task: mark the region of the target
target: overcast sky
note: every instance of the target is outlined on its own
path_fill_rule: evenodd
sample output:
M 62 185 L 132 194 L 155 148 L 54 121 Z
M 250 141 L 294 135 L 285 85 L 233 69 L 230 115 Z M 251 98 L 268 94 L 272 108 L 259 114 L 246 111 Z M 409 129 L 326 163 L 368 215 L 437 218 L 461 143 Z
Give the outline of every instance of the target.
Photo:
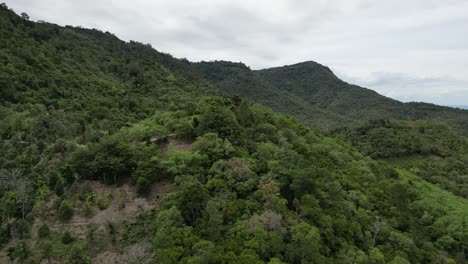
M 194 61 L 205 60 L 221 60 L 242 61 L 254 69 L 264 68 L 312 60 L 328 66 L 340 77 L 346 81 L 373 89 L 384 95 L 404 101 L 423 101 L 446 105 L 468 105 L 468 0 L 395 0 L 391 1 L 371 0 L 242 0 L 238 1 L 216 0 L 185 0 L 181 1 L 137 0 L 5 0 L 8 6 L 18 13 L 27 12 L 33 20 L 43 20 L 61 25 L 83 26 L 111 32 L 125 40 L 134 40 L 150 44 L 158 50 Z

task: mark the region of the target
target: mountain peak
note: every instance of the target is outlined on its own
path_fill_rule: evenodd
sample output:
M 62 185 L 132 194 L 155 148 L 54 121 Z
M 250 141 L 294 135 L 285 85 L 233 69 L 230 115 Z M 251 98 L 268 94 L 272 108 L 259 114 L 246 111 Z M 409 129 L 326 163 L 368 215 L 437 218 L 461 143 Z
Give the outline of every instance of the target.
M 281 73 L 286 73 L 290 78 L 303 79 L 308 76 L 314 76 L 314 78 L 325 79 L 330 79 L 339 80 L 337 76 L 333 72 L 330 68 L 314 61 L 305 61 L 299 63 L 270 68 L 259 70 L 260 73 L 264 73 L 269 72 L 275 74 L 275 75 Z

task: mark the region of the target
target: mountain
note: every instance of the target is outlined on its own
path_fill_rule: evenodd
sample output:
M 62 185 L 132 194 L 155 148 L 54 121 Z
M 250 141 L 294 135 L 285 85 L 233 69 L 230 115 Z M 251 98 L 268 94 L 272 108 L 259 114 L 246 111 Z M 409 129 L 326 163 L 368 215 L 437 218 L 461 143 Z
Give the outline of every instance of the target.
M 357 87 L 346 93 L 346 86 L 324 67 L 309 62 L 298 67 L 306 72 L 317 71 L 316 77 L 307 79 L 303 86 L 281 84 L 288 75 L 275 79 L 265 72 L 251 70 L 243 64 L 220 61 L 195 63 L 174 58 L 142 43 L 121 41 L 109 32 L 29 21 L 27 15 L 18 16 L 3 3 L 0 12 L 0 263 L 386 263 L 465 263 L 468 249 L 468 231 L 466 224 L 468 205 L 464 191 L 466 164 L 466 136 L 456 128 L 434 122 L 443 114 L 452 118 L 447 123 L 458 124 L 465 112 L 421 104 L 403 104 Z M 373 113 L 347 113 L 342 109 L 351 106 L 341 101 L 359 99 L 354 92 L 392 106 L 381 109 L 379 105 L 367 109 Z M 365 121 L 395 112 L 402 105 L 422 114 L 423 121 L 377 120 Z M 327 96 L 326 89 L 316 94 L 308 91 L 326 82 L 339 100 Z
M 371 90 L 354 85 L 349 84 L 337 78 L 329 68 L 314 62 L 305 62 L 298 64 L 262 70 L 258 71 L 261 77 L 277 87 L 290 93 L 302 99 L 308 103 L 330 112 L 338 114 L 352 120 L 366 120 L 382 118 L 390 118 L 408 120 L 424 120 L 428 119 L 453 125 L 468 132 L 468 111 L 458 110 L 426 103 L 403 103 L 383 96 Z
M 279 112 L 292 115 L 306 123 L 322 130 L 327 131 L 339 127 L 374 119 L 385 118 L 390 118 L 406 120 L 430 120 L 451 125 L 468 132 L 468 111 L 426 103 L 404 103 L 388 98 L 368 89 L 346 83 L 335 76 L 329 68 L 314 62 L 305 62 L 293 65 L 254 71 L 242 63 L 236 63 L 224 61 L 187 63 L 183 69 L 183 74 L 188 74 L 195 80 L 203 80 L 213 84 L 230 96 L 238 95 L 243 96 L 269 107 Z
M 262 70 L 259 71 L 260 76 L 277 87 L 287 91 L 298 96 L 307 102 L 320 108 L 345 116 L 349 119 L 358 120 L 364 118 L 378 118 L 389 114 L 398 113 L 398 119 L 410 115 L 410 113 L 402 111 L 402 104 L 395 100 L 381 96 L 374 91 L 345 83 L 335 76 L 331 70 L 327 67 L 314 62 L 305 62 L 293 65 Z
M 309 124 L 313 124 L 318 127 L 326 129 L 348 123 L 347 119 L 330 111 L 326 111 L 305 101 L 300 97 L 286 90 L 281 89 L 267 81 L 258 72 L 253 71 L 242 63 L 235 63 L 223 61 L 217 61 L 213 62 L 207 62 L 193 63 L 192 66 L 199 75 L 199 77 L 212 83 L 218 88 L 230 95 L 238 95 L 242 96 L 269 107 L 279 112 L 290 114 Z
M 372 90 L 349 84 L 341 80 L 327 67 L 311 61 L 286 66 L 254 71 L 242 63 L 236 63 L 224 61 L 188 63 L 184 69 L 185 73 L 189 72 L 192 77 L 197 80 L 205 80 L 230 95 L 239 95 L 250 99 L 269 107 L 279 112 L 292 115 L 304 122 L 317 128 L 327 131 L 339 127 L 374 119 L 385 118 L 391 118 L 405 120 L 429 120 L 454 126 L 466 132 L 468 131 L 468 111 L 426 103 L 417 102 L 403 103 L 381 95 Z

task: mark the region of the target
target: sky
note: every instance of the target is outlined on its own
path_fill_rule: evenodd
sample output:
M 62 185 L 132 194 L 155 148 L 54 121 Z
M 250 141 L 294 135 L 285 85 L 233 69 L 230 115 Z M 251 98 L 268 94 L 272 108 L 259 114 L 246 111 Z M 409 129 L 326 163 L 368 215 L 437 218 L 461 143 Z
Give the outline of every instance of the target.
M 134 40 L 152 45 L 157 50 L 194 61 L 227 60 L 246 63 L 252 70 L 285 65 L 312 60 L 328 66 L 345 81 L 375 90 L 384 95 L 403 101 L 422 101 L 445 105 L 468 105 L 468 0 L 395 0 L 391 1 L 371 0 L 251 0 L 175 0 L 169 1 L 149 0 L 5 0 L 7 5 L 18 13 L 25 12 L 34 20 L 43 20 L 61 25 L 72 25 L 109 31 L 124 40 Z

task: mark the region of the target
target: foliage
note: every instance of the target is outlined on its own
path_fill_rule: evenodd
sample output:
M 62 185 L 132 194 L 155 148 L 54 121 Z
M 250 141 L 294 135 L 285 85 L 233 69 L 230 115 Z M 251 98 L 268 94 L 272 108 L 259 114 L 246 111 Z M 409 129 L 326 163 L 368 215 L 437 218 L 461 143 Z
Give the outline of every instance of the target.
M 41 238 L 46 238 L 50 236 L 50 229 L 47 224 L 43 224 L 39 227 L 38 232 L 38 237 Z
M 63 244 L 69 244 L 71 243 L 76 239 L 71 235 L 70 231 L 66 230 L 63 234 L 61 240 Z
M 468 139 L 460 132 L 447 126 L 425 122 L 418 122 L 383 120 L 375 120 L 357 127 L 336 130 L 334 134 L 344 139 L 364 153 L 376 159 L 384 160 L 395 166 L 401 167 L 411 171 L 415 174 L 452 192 L 463 197 L 468 198 Z
M 243 140 L 222 138 L 217 132 L 208 131 L 195 140 L 191 151 L 169 149 L 160 160 L 160 167 L 174 177 L 178 190 L 164 197 L 161 210 L 143 219 L 136 221 L 128 231 L 133 236 L 147 238 L 139 227 L 153 222 L 155 261 L 181 262 L 206 261 L 215 263 L 248 261 L 259 262 L 280 261 L 288 263 L 306 263 L 359 262 L 384 263 L 390 261 L 429 262 L 444 251 L 455 257 L 467 244 L 460 239 L 450 239 L 448 228 L 437 228 L 438 239 L 434 241 L 418 218 L 433 219 L 439 217 L 424 201 L 423 192 L 406 181 L 400 174 L 385 163 L 368 159 L 341 140 L 329 138 L 311 131 L 296 121 L 275 114 L 263 108 L 250 109 L 252 122 L 243 122 L 239 131 Z M 235 103 L 217 99 L 209 99 L 210 104 L 219 104 L 234 112 L 239 110 Z M 423 217 L 414 211 L 416 205 L 421 206 L 427 215 Z M 195 113 L 194 120 L 204 113 L 201 106 L 199 113 Z M 452 227 L 462 233 L 463 227 Z M 205 99 L 199 102 L 204 105 L 209 100 Z M 267 130 L 261 129 L 268 125 L 273 127 Z M 247 133 L 248 129 L 257 133 Z
M 18 259 L 20 262 L 24 262 L 31 254 L 31 250 L 29 246 L 23 241 L 21 241 L 14 247 L 13 248 L 9 248 L 8 253 L 8 255 L 11 261 Z
M 69 257 L 69 263 L 74 264 L 89 264 L 92 262 L 91 261 L 88 255 L 88 250 L 86 246 L 87 245 L 78 244 L 74 244 L 72 248 L 71 249 L 71 253 Z
M 446 107 L 425 103 L 403 103 L 381 95 L 371 90 L 347 83 L 341 80 L 327 67 L 311 61 L 291 65 L 261 70 L 257 72 L 262 78 L 270 84 L 279 88 L 301 99 L 306 103 L 335 114 L 343 118 L 345 122 L 338 125 L 357 123 L 356 121 L 364 121 L 385 118 L 390 118 L 408 120 L 429 120 L 443 123 L 454 126 L 467 132 L 468 130 L 468 111 Z M 333 122 L 327 122 L 318 125 L 325 129 L 333 128 Z
M 68 200 L 66 199 L 62 201 L 58 210 L 58 215 L 61 220 L 66 221 L 70 220 L 73 216 L 74 212 L 72 203 Z
M 422 104 L 403 104 L 342 82 L 327 68 L 311 63 L 254 72 L 241 63 L 219 62 L 194 63 L 176 59 L 137 42 L 124 42 L 107 32 L 28 21 L 2 5 L 0 9 L 0 175 L 0 244 L 14 241 L 9 257 L 23 261 L 30 257 L 56 258 L 73 263 L 90 263 L 92 257 L 112 247 L 117 252 L 126 249 L 135 254 L 122 256 L 129 262 L 187 263 L 426 263 L 458 261 L 463 264 L 468 249 L 466 229 L 467 200 L 463 198 L 466 187 L 466 137 L 459 131 L 436 124 L 434 120 L 466 129 L 466 112 Z M 79 235 L 47 233 L 48 212 L 39 212 L 46 207 L 62 221 L 68 221 L 74 216 L 75 208 L 108 207 L 112 198 L 109 193 L 95 191 L 85 182 L 96 181 L 117 185 L 130 183 L 140 195 L 147 194 L 160 180 L 171 181 L 176 187 L 161 199 L 156 209 L 144 212 L 131 222 L 122 222 L 122 234 L 117 222 L 107 225 L 115 244 L 98 247 L 97 229 L 89 228 L 89 247 Z M 376 121 L 331 132 L 342 139 L 329 137 L 308 127 L 312 125 L 325 130 L 383 116 L 408 119 L 424 119 L 428 122 Z M 28 236 L 31 223 L 40 223 L 40 243 L 18 242 L 18 238 Z M 306 124 L 290 116 L 281 115 L 254 103 L 250 99 L 295 116 Z M 436 183 L 462 197 L 444 191 L 423 179 Z M 242 95 L 227 98 L 215 94 Z

